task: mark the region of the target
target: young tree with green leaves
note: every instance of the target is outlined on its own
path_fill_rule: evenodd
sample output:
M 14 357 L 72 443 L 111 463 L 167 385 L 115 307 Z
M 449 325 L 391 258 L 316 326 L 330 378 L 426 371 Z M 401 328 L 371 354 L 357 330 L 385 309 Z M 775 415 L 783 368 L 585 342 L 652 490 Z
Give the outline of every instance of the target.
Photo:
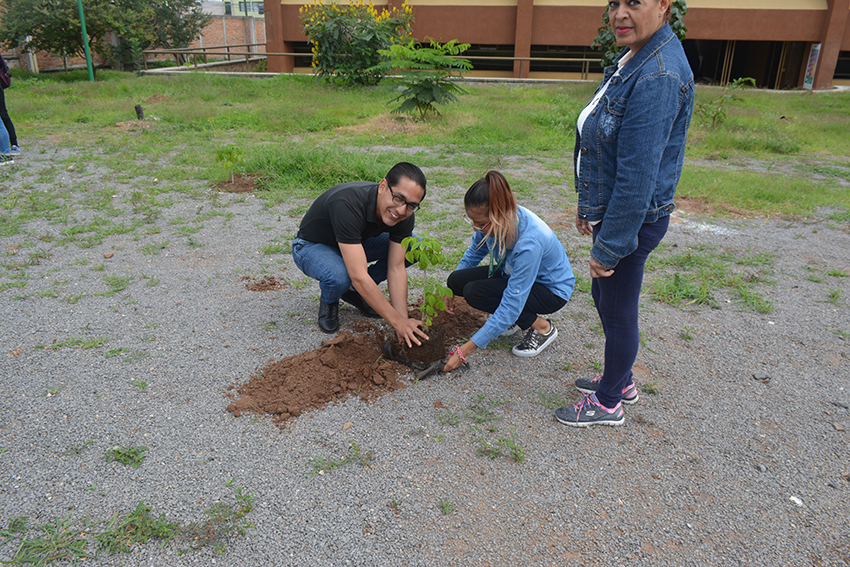
M 396 72 L 401 75 L 404 88 L 389 104 L 401 100 L 403 102 L 391 112 L 396 113 L 418 114 L 419 120 L 424 119 L 428 112 L 441 115 L 435 105 L 456 102 L 458 94 L 467 92 L 451 79 L 454 74 L 471 70 L 473 66 L 469 60 L 456 58 L 470 47 L 470 44 L 458 44 L 456 39 L 442 45 L 429 37 L 430 47 L 423 47 L 413 39 L 405 44 L 396 44 L 379 52 L 388 59 L 375 67 L 385 73 Z

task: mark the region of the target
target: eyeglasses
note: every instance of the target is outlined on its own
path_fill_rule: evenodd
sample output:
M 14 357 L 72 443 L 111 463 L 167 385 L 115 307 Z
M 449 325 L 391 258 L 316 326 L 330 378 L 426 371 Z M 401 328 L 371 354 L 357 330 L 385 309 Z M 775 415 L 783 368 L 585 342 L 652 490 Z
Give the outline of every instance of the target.
M 481 226 L 476 225 L 468 216 L 464 215 L 463 216 L 464 221 L 472 227 L 474 231 L 486 231 L 490 227 L 491 223 L 489 220 L 485 225 Z
M 387 183 L 387 187 L 390 192 L 392 200 L 395 205 L 400 206 L 404 205 L 409 212 L 414 212 L 420 209 L 420 203 L 413 203 L 405 201 L 402 197 L 396 195 L 393 191 L 391 187 Z

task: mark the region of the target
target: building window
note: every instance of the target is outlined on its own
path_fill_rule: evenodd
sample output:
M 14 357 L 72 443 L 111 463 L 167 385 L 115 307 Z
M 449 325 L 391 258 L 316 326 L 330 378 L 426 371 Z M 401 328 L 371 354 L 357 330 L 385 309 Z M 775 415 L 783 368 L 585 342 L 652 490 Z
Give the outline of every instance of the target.
M 232 7 L 230 2 L 225 2 L 224 5 L 225 11 L 225 15 L 232 15 Z

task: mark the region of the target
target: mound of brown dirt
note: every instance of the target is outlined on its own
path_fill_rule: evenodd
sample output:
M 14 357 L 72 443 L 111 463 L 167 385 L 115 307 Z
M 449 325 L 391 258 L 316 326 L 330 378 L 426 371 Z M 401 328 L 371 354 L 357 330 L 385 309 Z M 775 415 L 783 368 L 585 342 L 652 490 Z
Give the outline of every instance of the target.
M 408 368 L 384 357 L 384 346 L 388 340 L 393 342 L 397 339 L 393 329 L 364 322 L 355 325 L 361 333 L 357 335 L 344 331 L 334 338 L 324 342 L 319 349 L 272 362 L 252 376 L 248 383 L 238 387 L 230 386 L 226 395 L 234 401 L 226 408 L 237 417 L 246 412 L 272 414 L 275 423 L 282 426 L 288 419 L 299 416 L 306 411 L 319 408 L 332 401 L 354 395 L 370 400 L 383 394 L 401 389 L 408 385 L 399 378 L 408 372 Z M 487 320 L 483 314 L 468 307 L 463 300 L 458 299 L 454 315 L 442 313 L 435 320 L 435 325 L 442 325 L 447 335 L 441 350 L 444 354 L 451 346 L 469 338 Z
M 246 281 L 245 286 L 248 290 L 261 292 L 279 290 L 285 287 L 285 280 L 279 280 L 273 276 L 268 276 L 261 279 L 255 279 L 248 276 L 244 276 L 241 281 Z

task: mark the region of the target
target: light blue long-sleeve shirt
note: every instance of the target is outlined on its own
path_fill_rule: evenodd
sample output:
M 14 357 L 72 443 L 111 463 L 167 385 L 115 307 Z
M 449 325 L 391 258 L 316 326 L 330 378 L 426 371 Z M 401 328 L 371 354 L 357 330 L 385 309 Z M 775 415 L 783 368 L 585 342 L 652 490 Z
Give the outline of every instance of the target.
M 484 348 L 517 320 L 527 300 L 534 283 L 540 283 L 562 299 L 569 300 L 575 285 L 575 277 L 563 246 L 549 226 L 528 209 L 518 206 L 518 231 L 516 244 L 507 252 L 500 274 L 509 280 L 499 306 L 482 328 L 477 331 L 471 339 L 476 346 Z M 495 246 L 495 238 L 484 239 L 484 232 L 478 231 L 473 236 L 472 243 L 457 266 L 457 270 L 477 267 Z M 497 249 L 494 258 L 501 257 Z

